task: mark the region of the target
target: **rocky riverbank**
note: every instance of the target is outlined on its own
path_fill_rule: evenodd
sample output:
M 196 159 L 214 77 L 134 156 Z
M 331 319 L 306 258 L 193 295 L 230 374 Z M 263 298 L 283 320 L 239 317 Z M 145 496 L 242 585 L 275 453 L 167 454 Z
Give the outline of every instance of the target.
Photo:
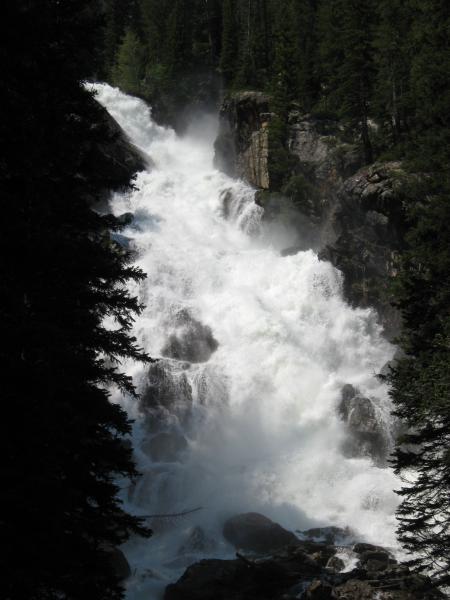
M 295 535 L 258 513 L 248 513 L 234 516 L 226 522 L 223 530 L 224 536 L 236 549 L 236 558 L 232 560 L 208 559 L 192 564 L 177 582 L 168 586 L 164 598 L 168 600 L 291 600 L 428 600 L 445 598 L 440 592 L 433 588 L 429 578 L 411 574 L 406 566 L 399 564 L 388 549 L 360 542 L 353 542 L 351 531 L 334 528 L 312 529 Z

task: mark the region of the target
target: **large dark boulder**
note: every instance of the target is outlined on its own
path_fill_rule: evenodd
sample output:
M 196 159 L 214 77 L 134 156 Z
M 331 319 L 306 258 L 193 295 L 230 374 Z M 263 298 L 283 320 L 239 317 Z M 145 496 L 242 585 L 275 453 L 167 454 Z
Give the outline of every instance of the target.
M 150 456 L 153 461 L 160 462 L 175 462 L 181 459 L 181 455 L 188 445 L 186 438 L 181 434 L 175 431 L 164 431 L 156 434 L 142 444 L 142 449 Z
M 443 600 L 444 596 L 434 588 L 428 578 L 412 575 L 407 567 L 387 564 L 384 569 L 369 571 L 363 566 L 346 573 L 335 573 L 332 569 L 322 566 L 305 553 L 301 547 L 290 546 L 272 555 L 251 560 L 238 554 L 238 560 L 203 560 L 190 566 L 177 582 L 168 586 L 165 595 L 164 600 L 344 600 Z
M 185 409 L 191 406 L 192 402 L 192 388 L 184 372 L 173 372 L 166 361 L 160 360 L 150 365 L 147 374 L 143 391 L 140 397 L 140 406 L 144 413 L 162 407 L 174 411 L 178 408 Z
M 215 339 L 210 328 L 191 316 L 186 310 L 181 310 L 173 321 L 176 328 L 176 332 L 170 335 L 168 340 L 160 352 L 163 356 L 183 361 L 194 363 L 207 362 L 218 347 L 218 343 Z
M 290 544 L 298 545 L 299 541 L 296 536 L 268 518 L 258 513 L 244 513 L 232 517 L 226 521 L 223 530 L 223 534 L 226 540 L 235 546 L 236 549 L 262 554 L 270 553 Z
M 108 559 L 111 568 L 114 575 L 120 580 L 124 580 L 131 576 L 131 569 L 129 564 L 123 552 L 119 548 L 115 547 L 111 547 L 106 549 L 105 549 Z
M 135 146 L 131 142 L 121 127 L 102 105 L 94 99 L 90 99 L 91 107 L 90 127 L 92 135 L 80 149 L 81 170 L 86 171 L 95 188 L 104 190 L 102 197 L 96 197 L 88 200 L 101 212 L 107 210 L 106 201 L 112 191 L 126 189 L 137 172 L 144 170 L 152 164 L 151 159 Z
M 385 463 L 389 450 L 389 442 L 382 423 L 377 413 L 377 410 L 372 400 L 362 395 L 358 389 L 349 384 L 343 386 L 341 393 L 341 399 L 338 409 L 339 414 L 342 419 L 347 425 L 348 431 L 348 435 L 343 447 L 344 453 L 349 457 L 369 456 L 377 463 L 381 465 Z

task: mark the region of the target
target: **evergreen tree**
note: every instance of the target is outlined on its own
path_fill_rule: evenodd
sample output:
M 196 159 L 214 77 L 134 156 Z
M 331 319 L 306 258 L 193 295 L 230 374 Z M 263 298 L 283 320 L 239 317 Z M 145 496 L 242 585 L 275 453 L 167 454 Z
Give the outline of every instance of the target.
M 318 51 L 317 28 L 317 11 L 316 0 L 294 0 L 291 4 L 291 17 L 292 15 L 291 27 L 293 30 L 294 41 L 293 54 L 296 64 L 297 82 L 297 98 L 301 103 L 305 110 L 308 111 L 315 105 L 319 98 L 320 92 L 320 82 L 318 76 Z
M 326 64 L 328 88 L 326 93 L 340 116 L 346 119 L 350 127 L 359 133 L 363 147 L 366 164 L 373 161 L 373 152 L 369 129 L 370 107 L 375 74 L 373 39 L 373 33 L 376 16 L 373 0 L 331 0 L 330 4 L 324 0 L 322 4 L 322 27 L 325 31 L 322 42 L 322 63 Z
M 136 33 L 132 29 L 127 29 L 117 52 L 116 62 L 113 71 L 113 82 L 127 92 L 131 94 L 139 94 L 143 77 L 144 65 L 144 50 L 140 41 Z
M 385 132 L 388 141 L 394 146 L 399 142 L 402 136 L 408 129 L 408 121 L 412 118 L 410 103 L 410 38 L 412 11 L 406 6 L 405 0 L 382 0 L 377 7 L 380 18 L 375 40 L 377 72 L 376 85 L 374 96 L 374 103 L 377 115 Z
M 406 355 L 391 372 L 392 397 L 398 414 L 411 428 L 396 452 L 394 464 L 396 471 L 407 480 L 414 474 L 412 483 L 407 483 L 400 492 L 402 502 L 399 511 L 399 536 L 406 549 L 414 555 L 410 564 L 419 571 L 434 572 L 442 585 L 450 584 L 450 471 L 449 464 L 450 420 L 450 383 L 448 377 L 448 367 L 450 363 L 450 214 L 450 119 L 448 109 L 450 98 L 450 51 L 448 43 L 448 33 L 450 26 L 450 6 L 441 0 L 419 3 L 412 0 L 409 4 L 412 17 L 411 99 L 415 104 L 413 128 L 409 135 L 407 152 L 413 168 L 427 172 L 409 206 L 408 250 L 403 254 L 400 274 L 396 279 L 397 302 L 402 311 L 404 322 L 401 344 Z
M 125 282 L 142 279 L 143 273 L 129 265 L 129 257 L 112 246 L 107 230 L 119 228 L 114 217 L 101 217 L 89 208 L 104 186 L 96 171 L 98 145 L 108 136 L 101 109 L 82 85 L 89 75 L 98 32 L 98 3 L 90 0 L 32 2 L 21 0 L 9 5 L 2 22 L 1 93 L 8 118 L 1 121 L 0 190 L 4 201 L 3 214 L 6 226 L 2 236 L 0 272 L 3 288 L 1 311 L 3 399 L 9 410 L 8 424 L 4 419 L 0 441 L 5 486 L 0 494 L 1 536 L 6 550 L 0 558 L 1 570 L 4 575 L 3 596 L 9 599 L 120 599 L 124 592 L 111 567 L 110 549 L 125 541 L 131 532 L 148 533 L 139 520 L 127 514 L 118 499 L 117 476 L 135 477 L 136 471 L 122 437 L 131 429 L 125 412 L 117 405 L 109 402 L 108 387 L 113 384 L 133 394 L 132 382 L 116 368 L 123 358 L 146 359 L 129 334 L 134 314 L 140 310 L 139 302 L 126 291 Z M 104 318 L 115 320 L 116 329 L 105 327 Z
M 228 85 L 232 82 L 236 72 L 236 68 L 238 52 L 238 43 L 235 4 L 234 0 L 224 0 L 223 5 L 222 45 L 220 60 L 220 69 L 226 84 Z

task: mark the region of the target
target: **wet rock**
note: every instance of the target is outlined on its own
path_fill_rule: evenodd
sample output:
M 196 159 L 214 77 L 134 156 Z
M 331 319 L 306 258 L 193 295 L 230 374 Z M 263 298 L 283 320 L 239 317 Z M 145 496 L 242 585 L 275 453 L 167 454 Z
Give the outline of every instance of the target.
M 269 97 L 260 92 L 244 91 L 233 95 L 225 99 L 220 110 L 219 119 L 219 132 L 215 144 L 215 166 L 232 177 L 238 177 L 244 179 L 254 186 L 265 189 L 269 188 L 268 157 L 268 123 L 271 117 L 269 110 Z
M 366 552 L 386 552 L 385 548 L 371 544 L 367 543 L 362 543 L 362 542 L 354 544 L 352 551 L 358 554 L 362 554 Z
M 180 455 L 188 446 L 186 438 L 181 434 L 177 432 L 160 432 L 142 444 L 142 449 L 151 457 L 153 461 L 160 462 L 175 462 L 180 459 Z
M 345 540 L 353 535 L 349 528 L 343 528 L 332 526 L 327 526 L 329 527 L 313 528 L 300 532 L 302 537 L 319 542 L 324 542 L 328 544 L 335 544 L 339 540 Z
M 106 551 L 108 556 L 108 560 L 114 574 L 119 580 L 124 580 L 131 576 L 131 569 L 129 564 L 123 552 L 119 548 L 115 547 L 113 548 L 108 548 Z
M 341 571 L 345 568 L 345 564 L 343 560 L 337 556 L 332 556 L 328 561 L 326 564 L 326 568 L 327 568 L 337 573 Z
M 189 567 L 184 574 L 176 583 L 168 586 L 164 600 L 318 600 L 322 599 L 363 600 L 443 600 L 444 596 L 434 588 L 428 578 L 411 574 L 407 567 L 394 566 L 382 571 L 368 571 L 364 568 L 355 569 L 349 573 L 335 573 L 315 562 L 299 546 L 287 546 L 271 555 L 249 560 L 239 555 L 239 560 L 204 560 Z
M 179 405 L 186 407 L 192 405 L 192 390 L 185 373 L 176 373 L 172 372 L 168 364 L 161 360 L 151 364 L 147 373 L 146 384 L 140 398 L 140 406 L 143 411 L 160 407 L 173 408 Z
M 383 561 L 381 560 L 371 559 L 366 562 L 364 566 L 368 572 L 381 571 L 385 571 L 388 566 L 388 562 Z
M 104 187 L 106 196 L 113 190 L 118 190 L 126 187 L 135 173 L 149 167 L 152 160 L 132 144 L 120 126 L 108 112 L 95 99 L 90 100 L 98 114 L 98 120 L 90 125 L 93 131 L 102 130 L 101 142 L 87 142 L 80 152 L 87 164 L 95 165 L 95 170 L 92 174 L 95 180 L 99 180 Z
M 382 549 L 377 549 L 375 550 L 367 550 L 363 552 L 359 553 L 359 559 L 361 564 L 365 565 L 368 561 L 373 560 L 384 562 L 387 564 L 390 559 L 390 554 L 386 550 Z
M 211 356 L 218 347 L 218 343 L 214 338 L 210 327 L 203 324 L 189 315 L 187 311 L 180 311 L 176 319 L 178 325 L 176 333 L 172 334 L 161 352 L 163 356 L 192 363 L 199 363 L 208 361 Z
M 345 180 L 336 193 L 335 208 L 331 217 L 331 227 L 336 236 L 321 253 L 321 257 L 329 260 L 344 273 L 344 294 L 354 304 L 360 306 L 374 306 L 378 311 L 388 337 L 392 338 L 398 335 L 401 323 L 398 311 L 391 306 L 391 297 L 388 287 L 390 279 L 396 277 L 398 265 L 398 256 L 404 245 L 406 190 L 414 175 L 407 174 L 399 162 L 374 163 L 360 170 L 354 175 Z
M 308 588 L 306 592 L 306 600 L 331 600 L 336 598 L 333 588 L 330 584 L 323 582 L 319 580 L 314 580 Z
M 298 545 L 299 541 L 295 534 L 286 530 L 278 524 L 258 513 L 246 513 L 237 515 L 227 520 L 223 529 L 223 534 L 226 540 L 232 544 L 238 549 L 263 554 L 272 552 L 280 548 L 291 544 Z
M 134 217 L 133 213 L 129 212 L 125 212 L 118 216 L 117 219 L 118 223 L 121 228 L 124 228 L 132 223 Z
M 368 398 L 363 396 L 360 391 L 349 384 L 343 386 L 341 393 L 341 401 L 338 407 L 338 411 L 343 421 L 347 424 L 349 432 L 349 436 L 344 445 L 343 450 L 347 456 L 370 456 L 379 464 L 385 464 L 388 451 L 388 442 L 382 424 L 378 418 L 376 409 L 372 401 Z
M 203 553 L 213 551 L 216 545 L 214 541 L 208 537 L 204 530 L 199 525 L 191 529 L 186 540 L 179 548 L 178 554 L 193 554 L 202 552 Z
M 303 577 L 310 579 L 320 574 L 320 567 L 312 562 L 300 549 L 293 549 L 258 560 L 249 560 L 241 556 L 238 560 L 203 560 L 189 567 L 181 578 L 174 584 L 167 586 L 165 600 L 280 600 L 284 598 L 298 598 L 299 581 Z

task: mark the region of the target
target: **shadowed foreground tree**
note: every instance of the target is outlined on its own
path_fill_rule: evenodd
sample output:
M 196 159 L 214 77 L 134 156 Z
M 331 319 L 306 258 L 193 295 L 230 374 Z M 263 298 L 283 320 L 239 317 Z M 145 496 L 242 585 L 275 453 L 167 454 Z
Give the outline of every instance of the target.
M 0 174 L 3 226 L 1 241 L 1 360 L 5 374 L 2 380 L 2 400 L 9 419 L 2 418 L 0 453 L 3 460 L 3 484 L 0 493 L 0 534 L 4 551 L 0 557 L 3 599 L 121 599 L 123 590 L 113 572 L 108 550 L 126 540 L 131 532 L 149 535 L 141 521 L 125 513 L 117 497 L 117 476 L 136 476 L 130 452 L 122 440 L 131 427 L 126 415 L 118 405 L 110 403 L 107 389 L 112 383 L 133 394 L 132 382 L 114 366 L 125 357 L 147 360 L 129 333 L 134 315 L 141 309 L 138 301 L 125 290 L 127 280 L 139 281 L 144 275 L 129 264 L 129 257 L 111 244 L 108 230 L 119 228 L 114 217 L 101 217 L 90 209 L 104 185 L 96 173 L 95 146 L 107 137 L 100 110 L 82 83 L 96 67 L 91 54 L 98 34 L 99 3 L 91 0 L 20 0 L 8 4 L 2 17 L 1 89 L 4 111 L 0 125 L 1 147 Z M 105 317 L 116 324 L 111 329 L 104 325 Z
M 398 413 L 412 429 L 398 449 L 395 458 L 395 469 L 412 483 L 404 486 L 400 493 L 402 501 L 399 511 L 401 541 L 412 554 L 411 564 L 419 571 L 433 571 L 442 585 L 450 585 L 450 260 L 450 103 L 450 50 L 448 34 L 450 27 L 450 5 L 443 0 L 424 1 L 408 0 L 407 5 L 413 18 L 410 40 L 411 54 L 410 102 L 414 103 L 415 128 L 411 135 L 408 151 L 414 170 L 427 173 L 408 208 L 410 220 L 407 238 L 408 248 L 403 257 L 396 285 L 396 296 L 404 318 L 403 334 L 401 344 L 405 354 L 391 374 L 392 394 Z

